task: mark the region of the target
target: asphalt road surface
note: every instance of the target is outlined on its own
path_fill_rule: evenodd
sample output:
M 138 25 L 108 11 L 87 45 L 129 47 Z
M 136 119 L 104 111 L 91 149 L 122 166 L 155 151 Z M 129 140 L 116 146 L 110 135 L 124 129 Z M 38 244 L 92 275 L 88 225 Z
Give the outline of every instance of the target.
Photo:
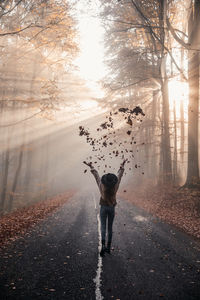
M 108 253 L 103 259 L 99 255 L 99 244 L 100 240 L 99 227 L 99 215 L 98 194 L 87 190 L 78 193 L 50 217 L 36 225 L 32 231 L 16 241 L 0 254 L 0 299 L 116 299 L 146 299 L 176 299 L 181 300 L 200 299 L 200 244 L 190 237 L 121 199 L 118 202 L 113 230 L 113 248 L 110 255 Z

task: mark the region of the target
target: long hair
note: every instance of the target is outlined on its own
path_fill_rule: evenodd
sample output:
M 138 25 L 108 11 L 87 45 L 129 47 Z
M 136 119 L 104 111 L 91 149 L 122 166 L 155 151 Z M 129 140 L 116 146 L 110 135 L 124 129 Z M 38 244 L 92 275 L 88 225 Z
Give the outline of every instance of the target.
M 118 181 L 118 179 L 116 175 L 111 173 L 109 173 L 104 175 L 103 175 L 101 179 L 101 181 L 103 184 L 105 188 L 105 194 L 109 197 L 114 195 L 115 190 L 115 186 Z

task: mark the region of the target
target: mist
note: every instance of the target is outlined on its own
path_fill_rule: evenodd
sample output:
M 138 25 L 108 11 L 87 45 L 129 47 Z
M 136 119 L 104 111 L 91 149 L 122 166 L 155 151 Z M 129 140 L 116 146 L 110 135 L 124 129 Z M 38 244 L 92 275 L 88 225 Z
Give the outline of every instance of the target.
M 37 5 L 32 1 L 27 7 L 23 4 L 12 8 L 13 13 L 9 15 L 9 20 L 12 25 L 9 32 L 8 20 L 3 14 L 1 18 L 5 28 L 1 38 L 1 96 L 0 144 L 1 178 L 0 185 L 2 214 L 53 196 L 71 189 L 79 190 L 83 187 L 92 187 L 93 183 L 89 171 L 84 170 L 83 160 L 95 162 L 101 152 L 105 155 L 98 168 L 101 175 L 107 172 L 116 173 L 121 161 L 125 158 L 129 159 L 122 184 L 136 186 L 170 184 L 175 186 L 190 185 L 199 177 L 199 162 L 197 152 L 199 147 L 198 120 L 199 101 L 195 107 L 191 106 L 197 90 L 190 79 L 185 79 L 188 71 L 186 49 L 177 50 L 176 56 L 177 64 L 169 52 L 165 58 L 162 51 L 154 44 L 149 45 L 145 39 L 141 45 L 141 39 L 134 31 L 129 38 L 125 29 L 127 25 L 114 22 L 102 23 L 106 18 L 123 16 L 132 19 L 136 18 L 134 7 L 130 3 L 122 5 L 119 12 L 112 3 L 109 10 L 97 1 L 96 5 L 101 8 L 95 20 L 91 14 L 97 13 L 95 5 L 90 5 L 87 12 L 81 2 L 78 6 L 67 3 L 57 3 L 53 6 Z M 79 135 L 79 126 L 83 126 L 89 130 L 93 139 L 98 139 L 97 128 L 109 118 L 109 113 L 113 114 L 123 107 L 130 110 L 137 106 L 141 107 L 145 114 L 142 120 L 135 118 L 130 126 L 129 116 L 122 115 L 114 121 L 115 138 L 111 139 L 112 147 L 105 148 L 101 142 L 96 154 L 90 144 Z M 23 16 L 26 21 L 26 30 L 16 29 L 16 19 L 23 24 Z M 190 115 L 190 107 L 195 116 L 195 128 Z M 170 45 L 175 49 L 177 45 L 176 38 Z M 177 63 L 182 64 L 181 78 Z M 128 6 L 132 15 L 125 15 Z M 167 39 L 163 47 L 169 47 Z M 135 42 L 133 47 L 131 43 L 132 38 Z M 95 31 L 96 39 L 92 39 Z M 117 150 L 121 154 L 115 156 Z M 195 155 L 195 164 L 192 160 Z M 143 54 L 144 48 L 147 54 Z
M 111 0 L 36 0 L 5 0 L 0 2 L 0 236 L 0 299 L 95 299 L 148 300 L 161 298 L 170 299 L 200 300 L 199 266 L 200 236 L 200 161 L 199 157 L 200 141 L 199 113 L 200 75 L 200 0 Z

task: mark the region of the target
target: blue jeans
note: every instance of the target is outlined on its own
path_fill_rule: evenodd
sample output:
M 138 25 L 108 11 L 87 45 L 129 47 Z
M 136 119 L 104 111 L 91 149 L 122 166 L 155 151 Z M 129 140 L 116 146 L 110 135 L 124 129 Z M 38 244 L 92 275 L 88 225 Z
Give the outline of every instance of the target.
M 115 214 L 115 207 L 113 206 L 109 206 L 101 205 L 100 211 L 101 227 L 101 234 L 102 242 L 105 243 L 106 231 L 106 225 L 108 219 L 108 243 L 112 244 L 111 243 L 112 239 L 112 227 Z

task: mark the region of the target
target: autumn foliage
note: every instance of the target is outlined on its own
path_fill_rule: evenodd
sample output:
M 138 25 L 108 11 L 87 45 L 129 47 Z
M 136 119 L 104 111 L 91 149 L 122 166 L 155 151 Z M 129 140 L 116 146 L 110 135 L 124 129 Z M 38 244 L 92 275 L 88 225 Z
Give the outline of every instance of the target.
M 83 126 L 79 126 L 79 136 L 86 138 L 86 142 L 90 145 L 92 150 L 94 154 L 86 158 L 86 162 L 94 163 L 99 170 L 100 167 L 100 161 L 105 163 L 106 156 L 112 159 L 112 157 L 117 157 L 123 160 L 127 157 L 127 163 L 130 163 L 134 156 L 133 152 L 136 151 L 133 147 L 136 143 L 135 138 L 133 134 L 134 121 L 140 122 L 144 121 L 141 119 L 146 115 L 138 105 L 132 109 L 122 107 L 115 111 L 111 111 L 106 117 L 106 121 L 102 123 L 96 128 L 96 133 L 94 138 L 91 134 L 90 129 Z M 122 120 L 126 122 L 122 128 L 126 128 L 125 125 L 130 126 L 125 131 L 126 136 L 117 128 L 115 128 L 117 115 Z M 111 165 L 104 164 L 105 172 L 107 168 L 111 168 Z M 104 151 L 106 147 L 108 150 L 108 154 Z M 86 173 L 87 169 L 83 172 Z
M 31 206 L 14 211 L 11 213 L 3 216 L 0 220 L 0 243 L 1 247 L 8 243 L 13 241 L 27 232 L 27 230 L 35 225 L 66 202 L 72 195 L 74 193 L 71 191 L 64 194 L 57 195 L 56 197 L 39 202 Z
M 137 206 L 158 217 L 166 222 L 174 225 L 180 229 L 191 235 L 197 238 L 200 238 L 200 205 L 199 201 L 200 197 L 200 190 L 182 189 L 177 189 L 176 187 L 168 186 L 164 186 L 156 187 L 151 185 L 145 187 L 137 188 L 131 185 L 126 187 L 126 192 L 122 193 L 121 196 Z

